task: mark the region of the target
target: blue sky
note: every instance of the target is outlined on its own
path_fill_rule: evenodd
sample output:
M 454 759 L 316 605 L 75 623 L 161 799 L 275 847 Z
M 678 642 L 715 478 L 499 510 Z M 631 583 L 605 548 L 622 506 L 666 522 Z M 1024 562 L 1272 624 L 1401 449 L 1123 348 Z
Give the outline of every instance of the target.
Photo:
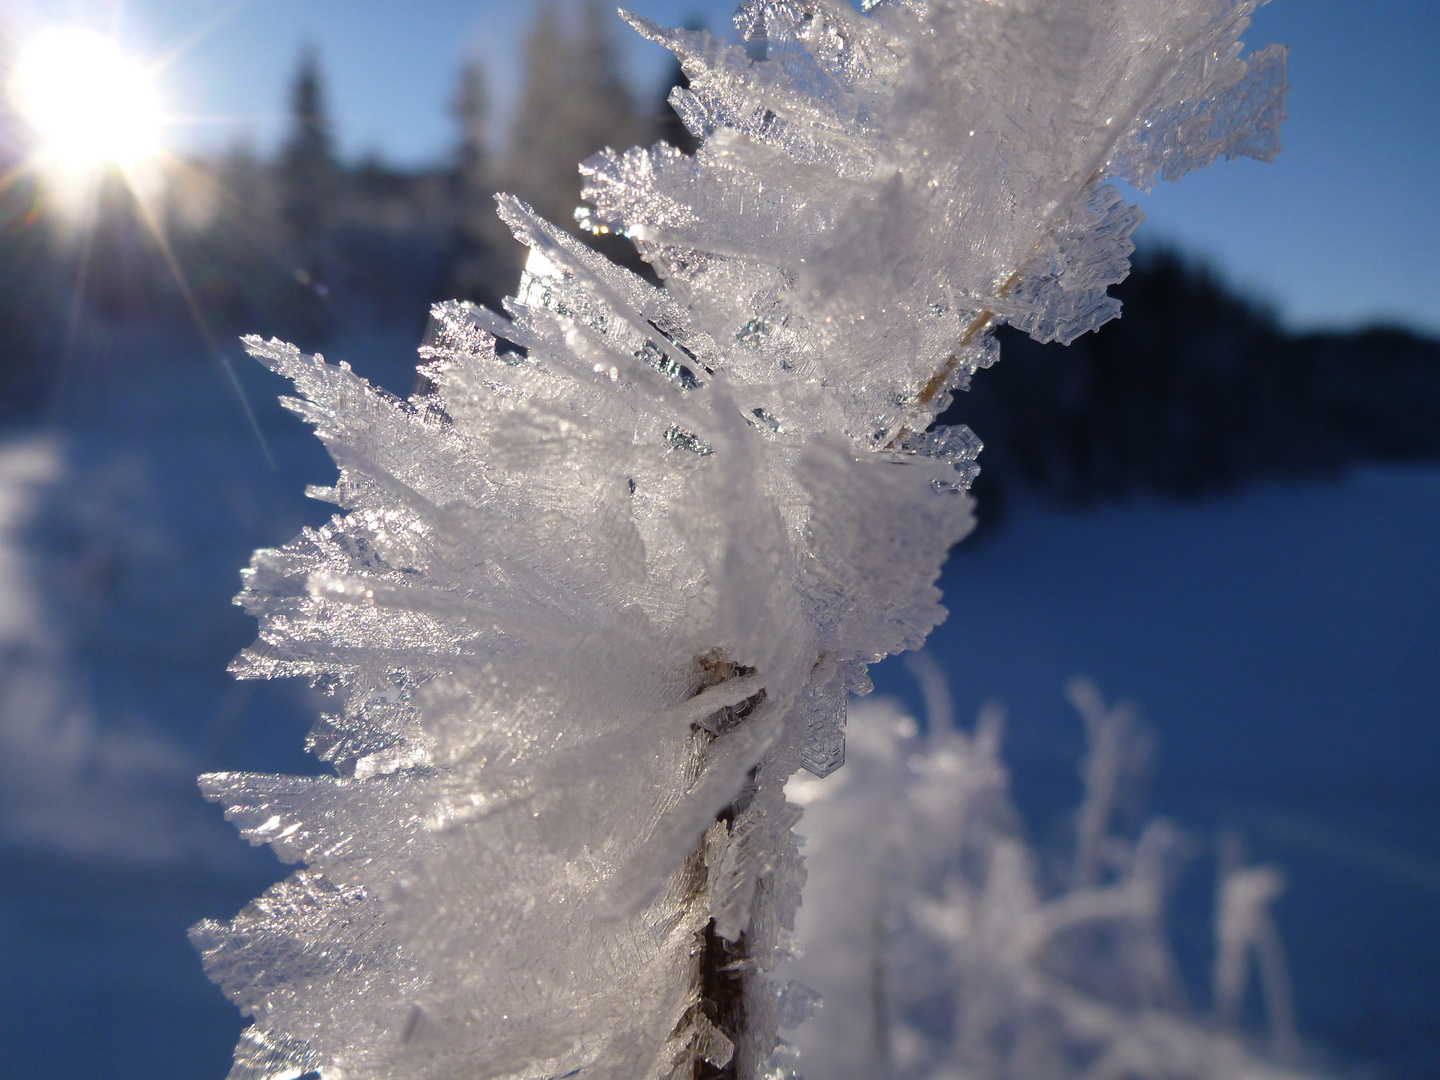
M 1291 45 L 1291 91 L 1284 152 L 1275 164 L 1230 163 L 1137 198 L 1150 217 L 1141 235 L 1176 242 L 1212 260 L 1228 279 L 1271 304 L 1293 327 L 1343 326 L 1370 321 L 1400 321 L 1440 333 L 1440 280 L 1433 253 L 1440 240 L 1440 4 L 1428 0 L 1276 0 L 1260 11 L 1246 39 L 1252 47 L 1275 41 Z M 245 137 L 263 150 L 274 146 L 284 127 L 286 86 L 303 43 L 318 45 L 341 149 L 351 157 L 372 151 L 403 165 L 438 160 L 454 135 L 447 109 L 459 63 L 468 54 L 484 58 L 499 112 L 516 91 L 516 50 L 535 5 L 475 0 L 128 0 L 0 0 L 18 31 L 51 21 L 120 24 L 131 48 L 151 56 L 175 54 L 162 80 L 168 101 L 190 119 L 170 132 L 173 143 L 184 148 L 218 147 Z M 732 0 L 632 0 L 637 12 L 670 24 L 698 19 L 713 30 L 727 28 Z M 667 68 L 667 55 L 616 23 L 624 63 L 638 93 L 656 96 Z

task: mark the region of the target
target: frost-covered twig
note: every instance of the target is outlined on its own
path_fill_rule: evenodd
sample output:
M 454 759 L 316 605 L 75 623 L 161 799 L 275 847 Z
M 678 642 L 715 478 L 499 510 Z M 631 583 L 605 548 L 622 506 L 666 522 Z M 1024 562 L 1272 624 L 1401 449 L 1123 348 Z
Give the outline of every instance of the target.
M 1255 933 L 1263 925 L 1278 949 L 1278 935 L 1268 914 L 1276 868 L 1231 866 L 1216 911 L 1219 1024 L 1189 1008 L 1162 920 L 1183 841 L 1178 829 L 1159 818 L 1132 836 L 1116 825 L 1114 793 L 1132 780 L 1148 741 L 1129 707 L 1106 708 L 1090 683 L 1076 680 L 1070 696 L 1084 710 L 1089 744 L 1085 797 L 1077 813 L 1074 860 L 1061 888 L 1047 888 L 1045 866 L 1025 840 L 1000 756 L 1001 713 L 990 706 L 971 733 L 932 723 L 927 733 L 890 703 L 880 701 L 854 711 L 855 759 L 837 781 L 793 780 L 790 794 L 804 805 L 805 850 L 816 868 L 799 921 L 806 953 L 781 971 L 812 983 L 826 998 L 818 1017 L 796 1034 L 803 1061 L 829 1080 L 952 1080 L 1115 1080 L 1153 1077 L 1173 1080 L 1300 1079 L 1289 987 L 1264 986 L 1275 1047 L 1267 1057 L 1237 1030 L 1247 964 L 1271 946 Z M 885 927 L 879 949 L 856 930 L 861 923 Z M 877 1027 L 889 1032 L 888 1045 L 877 1055 L 865 1033 Z M 1104 853 L 1081 874 L 1086 847 Z
M 666 283 L 661 290 L 612 265 L 508 196 L 500 212 L 531 256 L 506 316 L 458 303 L 439 305 L 423 357 L 429 391 L 403 403 L 289 345 L 250 339 L 252 353 L 297 383 L 296 411 L 313 423 L 341 470 L 335 487 L 314 492 L 345 512 L 279 550 L 257 552 L 239 602 L 261 619 L 260 639 L 234 666 L 242 677 L 308 676 L 337 697 L 310 742 L 338 775 L 312 779 L 222 773 L 201 781 L 250 839 L 305 867 L 230 922 L 196 927 L 207 968 L 254 1020 L 237 1053 L 234 1080 L 319 1071 L 326 1077 L 759 1076 L 775 1047 L 777 1000 L 765 975 L 783 952 L 804 876 L 782 785 L 798 767 L 823 776 L 842 764 L 846 699 L 867 689 L 866 664 L 919 643 L 944 614 L 934 583 L 948 548 L 968 531 L 978 440 L 965 428 L 926 431 L 954 388 L 997 357 L 987 327 L 1004 320 L 1043 338 L 1070 339 L 1117 313 L 1104 289 L 1124 275 L 1137 213 L 1103 179 L 1119 175 L 1142 187 L 1229 154 L 1272 155 L 1283 104 L 1283 50 L 1239 58 L 1251 0 L 1082 0 L 1070 3 L 893 0 L 859 14 L 840 1 L 745 3 L 738 24 L 769 44 L 765 61 L 708 37 L 631 22 L 678 54 L 691 84 L 672 99 L 702 148 L 691 158 L 667 146 L 598 155 L 583 166 L 590 228 L 626 232 Z

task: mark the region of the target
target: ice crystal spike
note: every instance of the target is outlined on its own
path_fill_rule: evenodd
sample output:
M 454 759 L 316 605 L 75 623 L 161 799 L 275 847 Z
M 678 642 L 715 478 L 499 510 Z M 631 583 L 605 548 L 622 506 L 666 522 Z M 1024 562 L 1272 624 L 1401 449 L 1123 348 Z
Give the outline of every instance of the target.
M 767 57 L 631 19 L 678 55 L 691 82 L 673 100 L 703 145 L 693 158 L 666 146 L 600 154 L 583 165 L 590 226 L 630 235 L 666 282 L 661 289 L 614 265 L 508 196 L 499 213 L 531 255 L 505 313 L 441 303 L 421 354 L 425 391 L 403 402 L 293 346 L 247 338 L 250 352 L 297 385 L 290 407 L 314 425 L 340 470 L 336 484 L 315 494 L 341 507 L 330 523 L 253 558 L 239 602 L 260 620 L 260 639 L 234 662 L 240 677 L 306 676 L 335 698 L 310 740 L 337 775 L 309 780 L 224 773 L 201 782 L 251 840 L 304 867 L 229 922 L 195 928 L 208 970 L 254 1021 L 237 1051 L 233 1080 L 441 1078 L 758 1076 L 802 996 L 768 984 L 804 878 L 782 785 L 801 766 L 823 776 L 843 762 L 845 700 L 868 689 L 866 664 L 919 644 L 944 615 L 934 583 L 949 547 L 967 533 L 979 440 L 965 428 L 927 432 L 952 390 L 997 356 L 988 329 L 1007 320 L 1040 337 L 1071 338 L 1116 313 L 1104 289 L 1124 275 L 1137 215 L 1104 179 L 1171 177 L 1222 154 L 1273 152 L 1283 52 L 1242 61 L 1236 40 L 1254 4 L 1232 0 L 1094 0 L 1065 4 L 895 0 L 861 13 L 829 1 L 744 4 L 740 26 L 765 38 Z

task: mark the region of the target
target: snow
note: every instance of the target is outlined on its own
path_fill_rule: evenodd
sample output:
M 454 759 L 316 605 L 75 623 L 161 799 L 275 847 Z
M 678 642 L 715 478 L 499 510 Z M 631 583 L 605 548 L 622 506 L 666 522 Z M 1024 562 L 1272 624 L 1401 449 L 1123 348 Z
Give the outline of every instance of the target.
M 990 702 L 1003 701 L 1008 715 L 1001 754 L 1031 849 L 1043 866 L 1070 842 L 1060 826 L 1080 799 L 1084 730 L 1059 689 L 1079 670 L 1134 699 L 1157 733 L 1148 804 L 1189 833 L 1192 845 L 1166 918 L 1192 1003 L 1206 1013 L 1213 996 L 1215 867 L 1232 838 L 1283 872 L 1288 886 L 1271 911 L 1291 969 L 1299 1035 L 1349 1061 L 1384 1055 L 1397 1075 L 1423 1075 L 1435 1066 L 1434 1019 L 1440 1004 L 1432 974 L 1440 949 L 1433 912 L 1440 893 L 1440 845 L 1433 829 L 1440 749 L 1433 720 L 1440 697 L 1440 659 L 1432 646 L 1440 623 L 1440 570 L 1432 556 L 1440 537 L 1440 480 L 1433 467 L 1359 467 L 1335 482 L 1261 485 L 1198 504 L 1149 500 L 1070 513 L 1021 499 L 996 534 L 958 548 L 940 579 L 953 617 L 933 633 L 925 651 L 949 676 L 943 694 L 967 731 Z M 809 804 L 798 828 L 810 876 L 798 921 L 807 964 L 780 972 L 811 984 L 827 998 L 813 1026 L 787 1034 L 822 1077 L 858 1036 L 836 1035 L 836 1015 L 865 1031 L 870 1015 L 865 984 L 823 974 L 826 963 L 848 963 L 834 942 L 853 933 L 807 932 L 807 919 L 827 917 L 826 888 L 850 897 L 865 895 L 849 865 L 870 861 L 855 834 L 837 837 Z M 912 673 L 891 661 L 872 670 L 880 694 L 906 699 L 889 718 L 933 712 Z M 851 761 L 837 778 L 841 803 L 847 783 L 864 788 L 865 763 L 852 709 Z M 964 619 L 989 628 L 982 638 L 963 632 Z
M 0 610 L 0 640 L 12 646 L 43 635 L 41 614 L 27 568 L 24 551 L 19 535 L 33 514 L 37 486 L 60 478 L 62 468 L 55 447 L 42 441 L 11 443 L 0 448 L 0 534 L 4 539 L 0 549 L 0 592 L 7 600 Z
M 932 635 L 928 648 L 946 664 L 959 716 L 974 716 L 988 698 L 1003 700 L 1012 717 L 1006 743 L 1015 796 L 1041 839 L 1079 797 L 1074 768 L 1084 743 L 1058 688 L 1078 671 L 1137 701 L 1160 736 L 1151 801 L 1155 810 L 1208 837 L 1235 831 L 1257 857 L 1282 865 L 1291 883 L 1276 912 L 1291 959 L 1300 1031 L 1352 1056 L 1395 1055 L 1396 1067 L 1423 1073 L 1439 1001 L 1429 970 L 1440 954 L 1433 913 L 1440 886 L 1440 851 L 1433 828 L 1440 742 L 1433 720 L 1440 697 L 1440 660 L 1435 651 L 1440 577 L 1431 554 L 1440 538 L 1440 485 L 1433 469 L 1363 467 L 1334 483 L 1258 485 L 1237 495 L 1200 503 L 1145 501 L 1074 514 L 1022 503 L 992 540 L 958 548 L 940 582 L 955 616 Z M 1208 886 L 1197 868 L 1186 887 L 1197 896 L 1174 912 L 1189 967 L 1199 974 L 1208 964 Z M 924 715 L 910 676 L 884 666 L 873 673 L 880 692 L 904 696 Z M 981 639 L 959 633 L 959 619 L 975 619 L 990 631 Z
M 84 860 L 102 858 L 161 865 L 212 850 L 219 839 L 212 826 L 193 821 L 188 788 L 197 760 L 143 721 L 103 722 L 87 692 L 83 660 L 75 641 L 75 608 L 87 602 L 88 575 L 104 572 L 109 559 L 133 557 L 135 546 L 145 544 L 144 527 L 125 519 L 126 468 L 112 469 L 87 483 L 75 483 L 60 439 L 36 436 L 0 444 L 0 719 L 0 834 L 13 844 Z M 69 494 L 68 520 L 56 521 L 45 505 L 61 490 Z M 77 550 L 64 550 L 66 526 L 78 534 Z

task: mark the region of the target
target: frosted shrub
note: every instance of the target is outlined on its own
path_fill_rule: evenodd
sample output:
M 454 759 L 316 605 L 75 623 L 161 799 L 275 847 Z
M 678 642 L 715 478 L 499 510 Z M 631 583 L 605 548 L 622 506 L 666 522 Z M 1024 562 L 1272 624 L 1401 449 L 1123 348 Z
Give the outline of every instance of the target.
M 1231 859 L 1223 869 L 1215 915 L 1214 1019 L 1191 1006 L 1164 927 L 1165 901 L 1190 842 L 1171 823 L 1157 818 L 1133 833 L 1118 826 L 1117 806 L 1143 769 L 1147 739 L 1129 706 L 1108 707 L 1089 683 L 1076 679 L 1069 691 L 1085 722 L 1090 750 L 1083 766 L 1084 795 L 1065 862 L 1055 866 L 1031 849 L 1008 791 L 1008 775 L 1000 753 L 1004 713 L 990 706 L 970 733 L 953 727 L 945 707 L 932 708 L 927 732 L 889 701 L 867 705 L 852 716 L 853 761 L 836 781 L 793 780 L 788 793 L 804 806 L 805 851 L 814 870 L 798 920 L 806 956 L 781 966 L 782 997 L 824 995 L 824 1008 L 793 1035 L 810 1075 L 828 1080 L 1063 1080 L 1072 1076 L 1102 1080 L 1292 1080 L 1302 1074 L 1280 1063 L 1296 1057 L 1293 1013 L 1278 936 L 1267 910 L 1282 881 L 1273 866 L 1246 867 Z M 1258 960 L 1272 1045 L 1264 1056 L 1235 1029 L 1252 960 Z
M 260 640 L 235 662 L 240 677 L 306 676 L 335 697 L 310 739 L 334 777 L 217 774 L 201 782 L 248 838 L 303 866 L 227 924 L 203 923 L 193 933 L 210 973 L 251 1017 L 231 1077 L 399 1078 L 756 1076 L 775 1068 L 776 997 L 767 976 L 787 946 L 804 876 L 783 784 L 800 767 L 822 777 L 843 762 L 846 700 L 867 689 L 866 664 L 919 644 L 944 614 L 934 583 L 948 548 L 967 533 L 978 440 L 965 428 L 928 430 L 952 391 L 997 357 L 987 330 L 1000 321 L 1066 341 L 1117 314 L 1105 288 L 1125 275 L 1137 213 L 1104 181 L 1120 176 L 1141 187 L 1229 155 L 1271 156 L 1283 107 L 1283 50 L 1239 58 L 1251 1 L 1078 0 L 1072 4 L 888 1 L 862 14 L 830 1 L 743 4 L 736 18 L 745 36 L 768 41 L 768 60 L 700 35 L 631 23 L 678 54 L 691 83 L 672 100 L 703 146 L 693 158 L 665 146 L 598 155 L 583 165 L 588 229 L 626 232 L 665 282 L 662 290 L 612 265 L 508 196 L 499 212 L 531 254 L 506 316 L 461 303 L 440 304 L 422 356 L 427 389 L 403 403 L 292 345 L 249 339 L 250 351 L 297 384 L 293 408 L 315 426 L 340 469 L 335 487 L 312 491 L 344 512 L 281 549 L 257 551 L 239 602 L 260 619 Z

